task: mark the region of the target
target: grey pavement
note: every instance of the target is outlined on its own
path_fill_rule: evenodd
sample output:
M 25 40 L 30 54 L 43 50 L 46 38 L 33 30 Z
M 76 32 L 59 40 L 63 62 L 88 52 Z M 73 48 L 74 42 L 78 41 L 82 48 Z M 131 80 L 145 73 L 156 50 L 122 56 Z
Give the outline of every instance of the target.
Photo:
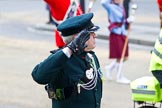
M 156 39 L 159 35 L 159 31 L 160 31 L 159 25 L 155 26 L 155 27 L 144 25 L 133 24 L 136 22 L 132 23 L 131 28 L 130 35 L 128 36 L 129 40 L 129 43 L 136 44 L 140 45 L 153 46 Z M 109 34 L 109 32 L 107 28 L 108 28 L 108 24 L 103 25 L 101 20 L 101 22 L 97 23 L 100 27 L 100 30 L 95 33 L 99 36 L 97 38 L 105 40 L 108 40 Z M 57 28 L 53 25 L 45 24 L 38 24 L 32 27 L 32 28 L 39 31 L 42 30 L 40 31 L 52 32 L 53 34 L 53 30 Z M 100 21 L 99 19 L 95 19 L 94 22 L 98 22 L 98 20 Z

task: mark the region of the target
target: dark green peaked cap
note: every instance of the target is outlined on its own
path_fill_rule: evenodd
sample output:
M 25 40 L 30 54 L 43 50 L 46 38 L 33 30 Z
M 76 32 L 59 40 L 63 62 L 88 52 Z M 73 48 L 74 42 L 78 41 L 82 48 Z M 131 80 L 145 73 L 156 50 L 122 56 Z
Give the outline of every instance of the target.
M 79 16 L 75 16 L 68 19 L 63 22 L 59 25 L 58 24 L 57 30 L 60 31 L 63 37 L 69 36 L 80 32 L 81 30 L 86 29 L 90 31 L 91 32 L 93 32 L 99 29 L 99 28 L 98 26 L 94 26 L 94 25 L 91 21 L 91 20 L 93 17 L 93 13 L 89 13 L 87 14 L 83 14 Z

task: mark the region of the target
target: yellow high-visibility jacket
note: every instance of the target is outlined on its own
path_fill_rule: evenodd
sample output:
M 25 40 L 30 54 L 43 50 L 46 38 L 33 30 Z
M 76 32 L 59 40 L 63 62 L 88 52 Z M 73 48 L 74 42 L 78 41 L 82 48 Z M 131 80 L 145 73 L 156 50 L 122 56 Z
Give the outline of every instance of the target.
M 158 35 L 160 35 L 156 40 L 153 51 L 152 52 L 150 64 L 150 69 L 148 70 L 152 71 L 157 70 L 162 70 L 162 30 L 161 28 L 160 34 Z

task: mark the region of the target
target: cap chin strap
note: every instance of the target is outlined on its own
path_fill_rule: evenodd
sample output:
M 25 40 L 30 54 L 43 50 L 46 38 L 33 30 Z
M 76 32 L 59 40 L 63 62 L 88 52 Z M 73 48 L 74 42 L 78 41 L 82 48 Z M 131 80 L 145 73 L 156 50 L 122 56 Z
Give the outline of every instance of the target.
M 94 28 L 94 25 L 90 20 L 90 22 L 87 26 L 86 29 L 89 31 L 93 26 Z
M 92 32 L 94 32 L 98 30 L 100 28 L 98 26 L 94 26 L 89 30 L 87 31 Z

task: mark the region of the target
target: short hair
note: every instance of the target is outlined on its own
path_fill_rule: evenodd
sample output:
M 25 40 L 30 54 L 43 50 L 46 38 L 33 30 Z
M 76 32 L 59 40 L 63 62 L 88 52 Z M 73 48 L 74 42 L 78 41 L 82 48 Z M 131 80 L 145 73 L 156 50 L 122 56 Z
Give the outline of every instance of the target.
M 73 40 L 73 36 L 72 35 L 64 37 L 62 36 L 63 41 L 67 44 L 71 42 Z

